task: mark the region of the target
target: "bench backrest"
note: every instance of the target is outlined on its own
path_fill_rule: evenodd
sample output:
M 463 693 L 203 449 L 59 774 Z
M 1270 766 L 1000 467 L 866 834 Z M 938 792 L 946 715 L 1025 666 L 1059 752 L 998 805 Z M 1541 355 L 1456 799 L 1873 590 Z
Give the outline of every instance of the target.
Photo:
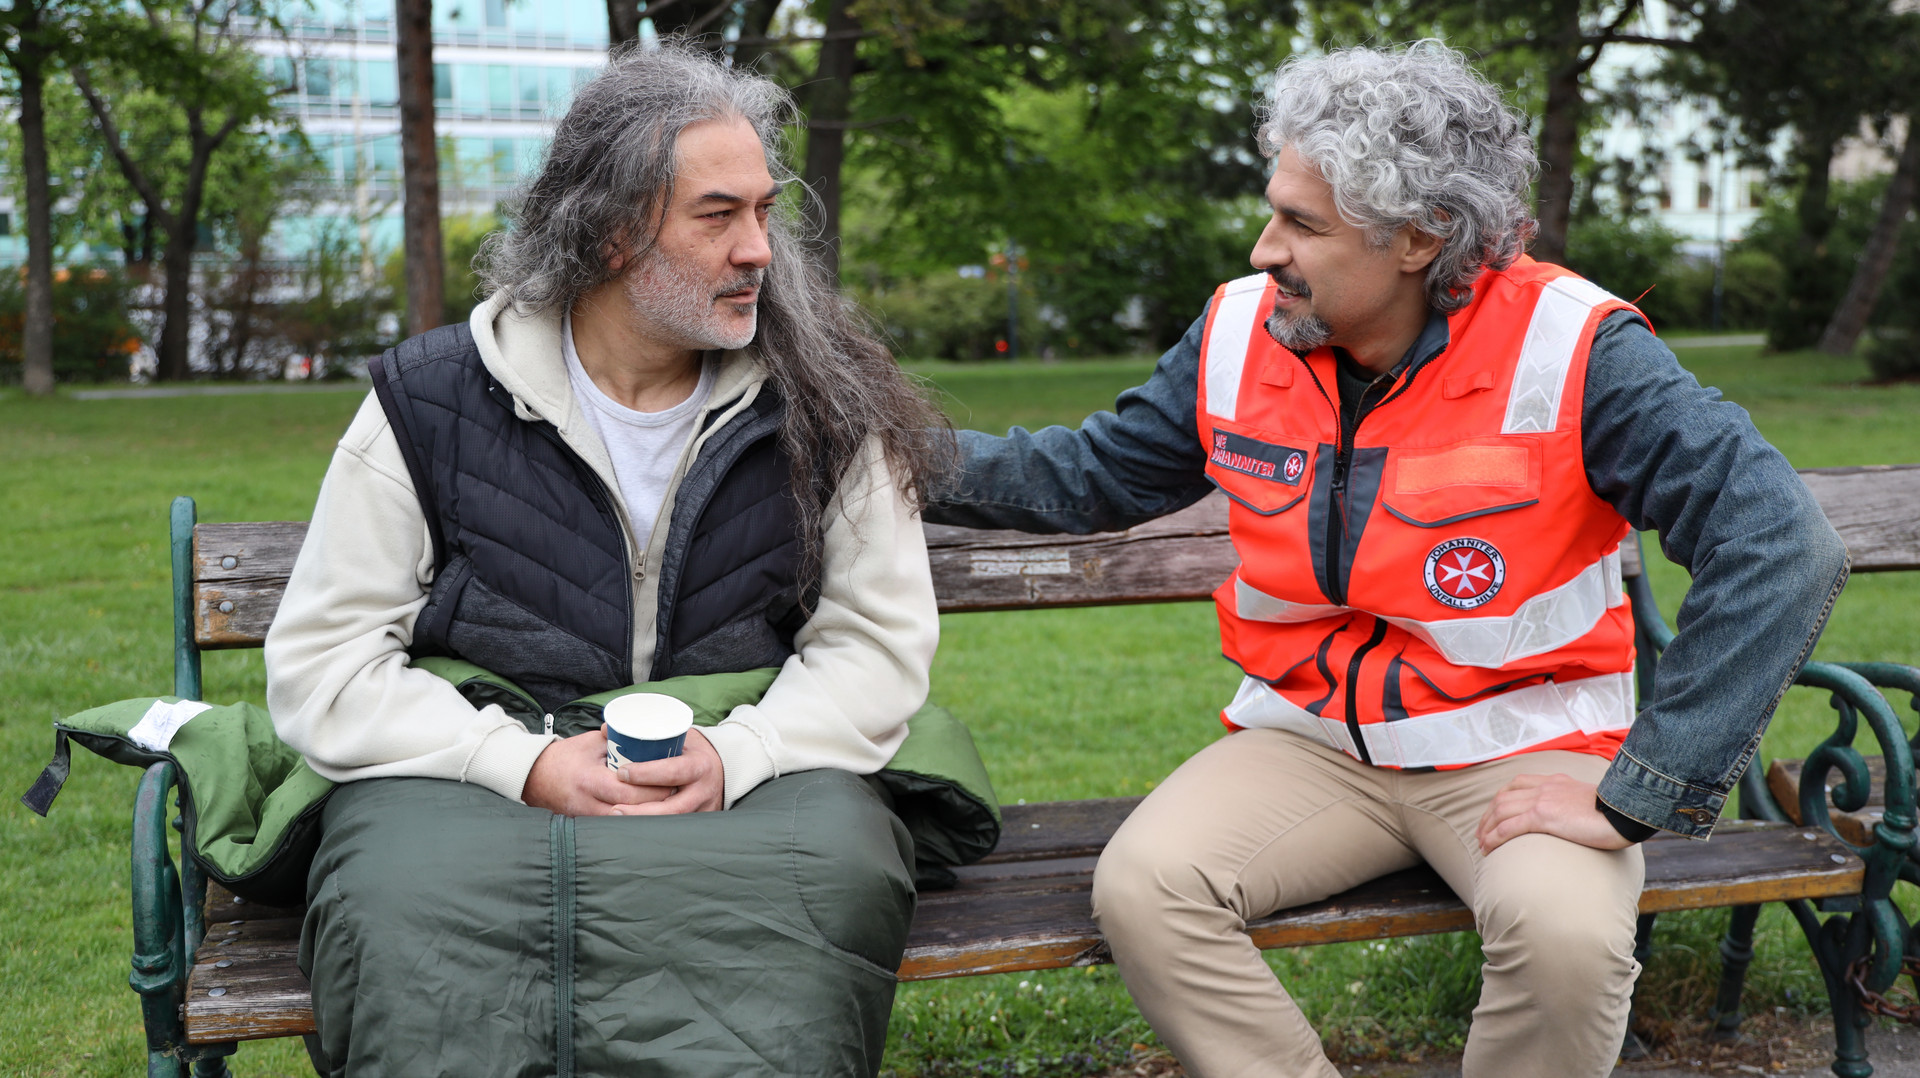
M 1207 598 L 1238 563 L 1227 535 L 1225 497 L 1217 493 L 1185 510 L 1124 532 L 1082 536 L 1047 536 L 935 526 L 925 528 L 941 612 L 978 611 L 1201 600 Z M 192 640 L 199 649 L 259 647 L 276 611 L 307 525 L 297 522 L 200 524 L 192 528 L 190 593 L 179 595 L 190 615 Z M 1848 546 L 1855 572 L 1920 569 L 1920 464 L 1807 470 L 1801 475 Z M 1625 544 L 1627 576 L 1640 574 L 1636 543 Z

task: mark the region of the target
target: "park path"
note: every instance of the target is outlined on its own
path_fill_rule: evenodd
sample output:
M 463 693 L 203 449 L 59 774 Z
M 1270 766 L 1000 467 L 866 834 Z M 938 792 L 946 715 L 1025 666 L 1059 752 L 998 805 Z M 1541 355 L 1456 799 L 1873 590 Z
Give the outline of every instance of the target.
M 1765 335 L 1757 333 L 1702 336 L 1686 336 L 1662 338 L 1670 347 L 1677 350 L 1689 348 L 1712 347 L 1757 346 L 1765 343 Z

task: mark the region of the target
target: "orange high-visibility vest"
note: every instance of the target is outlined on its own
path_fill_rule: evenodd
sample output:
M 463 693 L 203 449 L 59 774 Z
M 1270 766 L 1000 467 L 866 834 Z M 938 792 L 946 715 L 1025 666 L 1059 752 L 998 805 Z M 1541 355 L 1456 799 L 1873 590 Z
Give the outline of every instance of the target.
M 1505 271 L 1487 271 L 1474 283 L 1470 305 L 1448 317 L 1449 343 L 1439 357 L 1398 375 L 1342 446 L 1335 357 L 1325 346 L 1301 359 L 1264 332 L 1275 286 L 1261 273 L 1219 287 L 1207 320 L 1199 380 L 1198 421 L 1209 477 L 1230 496 L 1230 535 L 1243 563 L 1215 593 L 1224 652 L 1247 676 L 1221 718 L 1232 728 L 1263 727 L 1294 731 L 1374 765 L 1401 768 L 1453 768 L 1531 750 L 1564 749 L 1613 757 L 1633 720 L 1633 626 L 1622 592 L 1619 547 L 1629 524 L 1591 490 L 1583 468 L 1581 421 L 1588 350 L 1601 319 L 1630 305 L 1563 269 L 1523 258 Z

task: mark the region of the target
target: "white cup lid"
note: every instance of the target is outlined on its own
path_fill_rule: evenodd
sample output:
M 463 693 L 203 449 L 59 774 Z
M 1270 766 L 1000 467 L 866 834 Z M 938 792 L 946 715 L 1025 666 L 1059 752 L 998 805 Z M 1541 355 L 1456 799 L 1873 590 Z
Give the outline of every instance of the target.
M 660 694 L 638 693 L 620 697 L 605 705 L 603 717 L 610 728 L 625 737 L 651 741 L 668 739 L 685 734 L 693 724 L 693 712 L 690 706 L 676 698 Z

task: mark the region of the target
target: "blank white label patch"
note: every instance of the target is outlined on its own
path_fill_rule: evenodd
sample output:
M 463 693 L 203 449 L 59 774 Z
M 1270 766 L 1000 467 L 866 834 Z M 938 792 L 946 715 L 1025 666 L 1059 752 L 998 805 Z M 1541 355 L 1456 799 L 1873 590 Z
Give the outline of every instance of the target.
M 135 744 L 154 752 L 165 752 L 179 730 L 194 716 L 211 709 L 212 705 L 198 701 L 184 700 L 174 703 L 155 701 L 135 726 L 129 730 L 128 736 Z
M 1058 549 L 1028 551 L 1003 551 L 976 553 L 971 557 L 971 570 L 974 575 L 987 576 L 1014 576 L 1069 575 L 1072 571 L 1068 552 Z

